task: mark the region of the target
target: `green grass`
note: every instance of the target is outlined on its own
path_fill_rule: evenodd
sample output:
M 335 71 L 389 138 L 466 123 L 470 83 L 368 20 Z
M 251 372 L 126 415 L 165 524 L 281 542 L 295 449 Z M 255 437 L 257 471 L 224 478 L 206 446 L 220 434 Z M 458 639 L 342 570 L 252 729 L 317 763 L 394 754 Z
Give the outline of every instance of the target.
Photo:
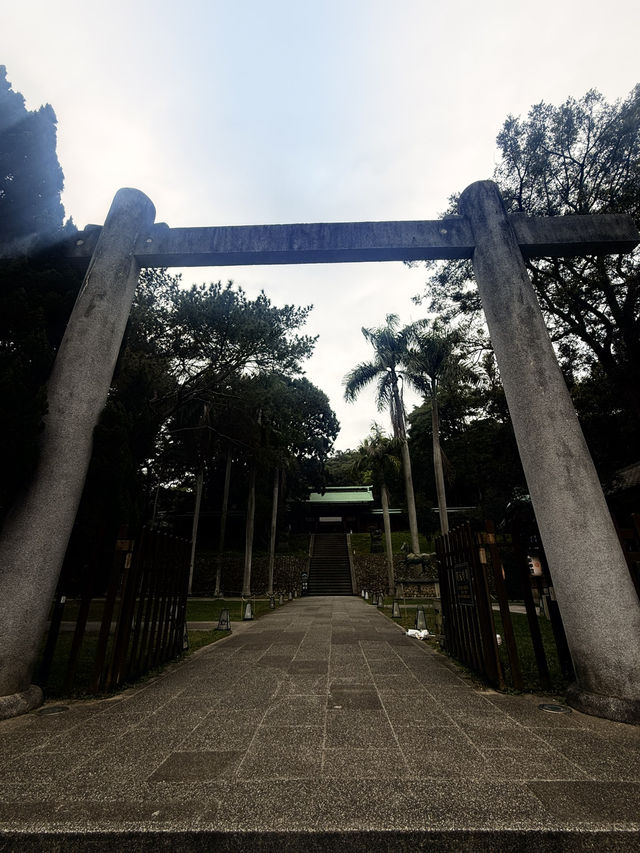
M 434 603 L 432 598 L 418 598 L 414 599 L 407 599 L 405 604 L 405 599 L 398 599 L 401 613 L 400 618 L 393 618 L 393 621 L 402 626 L 405 630 L 415 628 L 416 611 L 419 605 L 424 608 L 425 616 L 428 630 L 432 633 L 436 634 L 436 627 Z M 387 596 L 384 599 L 384 607 L 380 609 L 387 617 L 391 618 L 393 598 Z
M 187 622 L 205 622 L 218 621 L 222 609 L 228 609 L 231 621 L 243 621 L 245 603 L 240 599 L 190 599 L 187 603 Z M 269 599 L 253 599 L 254 615 L 257 619 L 269 611 Z
M 544 690 L 537 666 L 526 614 L 511 613 L 511 617 L 524 685 L 525 691 L 539 692 Z M 564 678 L 559 661 L 551 624 L 546 618 L 541 616 L 538 620 L 549 671 L 551 684 L 549 690 L 554 693 L 562 693 L 568 688 L 568 681 Z M 508 660 L 505 642 L 498 648 L 504 669 L 508 671 Z M 496 632 L 503 635 L 503 624 L 499 613 L 494 612 Z
M 209 631 L 198 631 L 189 633 L 189 653 L 194 652 L 203 647 L 211 644 L 229 635 L 229 633 L 224 631 L 211 630 Z

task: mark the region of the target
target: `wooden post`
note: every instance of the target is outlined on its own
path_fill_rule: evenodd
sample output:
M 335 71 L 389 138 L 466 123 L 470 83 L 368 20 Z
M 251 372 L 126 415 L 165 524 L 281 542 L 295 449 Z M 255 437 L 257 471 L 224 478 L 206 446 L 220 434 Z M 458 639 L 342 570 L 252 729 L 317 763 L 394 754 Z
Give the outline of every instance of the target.
M 204 476 L 204 464 L 198 470 L 196 481 L 196 492 L 193 521 L 192 526 L 191 547 L 188 586 L 188 594 L 192 595 L 192 587 L 196 555 L 197 539 L 203 486 Z
M 216 598 L 220 597 L 221 587 L 222 555 L 223 555 L 227 520 L 232 460 L 232 456 L 231 445 L 227 450 L 227 455 L 225 471 L 224 489 L 221 514 L 218 545 L 215 588 L 214 594 Z
M 516 564 L 520 578 L 532 645 L 542 688 L 546 690 L 551 686 L 550 674 L 536 609 L 531 588 L 531 578 L 529 573 L 528 566 L 526 542 L 522 531 L 514 525 L 512 529 L 512 539 Z
M 389 512 L 389 492 L 385 482 L 381 484 L 381 499 L 383 514 L 383 520 L 385 539 L 385 548 L 388 576 L 388 587 L 390 596 L 395 595 L 395 582 L 393 558 L 391 532 Z
M 252 461 L 250 470 L 246 522 L 245 553 L 242 596 L 250 596 L 251 590 L 252 551 L 254 531 L 255 511 L 256 463 Z
M 442 458 L 442 452 L 440 442 L 439 415 L 436 388 L 431 396 L 432 410 L 432 436 L 434 469 L 441 535 L 446 535 L 449 531 L 448 517 Z
M 268 571 L 268 584 L 267 595 L 273 595 L 273 584 L 275 557 L 275 550 L 277 526 L 278 504 L 279 492 L 280 469 L 277 465 L 274 472 L 272 506 L 272 511 L 270 535 L 270 545 Z
M 520 665 L 511 616 L 507 591 L 499 549 L 496 542 L 495 527 L 492 521 L 486 520 L 485 525 L 486 533 L 482 539 L 490 551 L 494 581 L 499 604 L 503 628 L 503 635 L 511 672 L 513 687 L 517 690 L 523 690 L 523 683 Z

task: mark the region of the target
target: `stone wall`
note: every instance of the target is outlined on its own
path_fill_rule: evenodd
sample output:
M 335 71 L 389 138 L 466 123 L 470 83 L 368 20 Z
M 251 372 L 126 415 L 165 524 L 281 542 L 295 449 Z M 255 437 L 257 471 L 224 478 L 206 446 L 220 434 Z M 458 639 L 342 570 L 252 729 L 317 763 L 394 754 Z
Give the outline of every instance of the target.
M 274 592 L 279 593 L 301 588 L 301 573 L 307 570 L 308 557 L 296 555 L 276 555 L 274 570 Z M 193 594 L 201 596 L 212 596 L 215 589 L 217 558 L 216 554 L 203 554 L 197 556 L 193 584 Z M 238 553 L 225 553 L 222 558 L 221 587 L 222 594 L 240 593 L 243 584 L 244 556 Z M 256 554 L 252 560 L 251 587 L 253 593 L 260 595 L 266 592 L 268 581 L 268 555 Z

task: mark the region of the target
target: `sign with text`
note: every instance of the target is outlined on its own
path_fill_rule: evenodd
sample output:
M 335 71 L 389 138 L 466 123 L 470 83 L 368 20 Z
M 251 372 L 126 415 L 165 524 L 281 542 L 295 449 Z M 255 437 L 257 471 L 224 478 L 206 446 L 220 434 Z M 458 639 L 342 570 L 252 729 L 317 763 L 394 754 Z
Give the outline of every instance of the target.
M 453 574 L 457 603 L 466 606 L 474 606 L 475 602 L 473 590 L 471 567 L 467 561 L 454 564 Z

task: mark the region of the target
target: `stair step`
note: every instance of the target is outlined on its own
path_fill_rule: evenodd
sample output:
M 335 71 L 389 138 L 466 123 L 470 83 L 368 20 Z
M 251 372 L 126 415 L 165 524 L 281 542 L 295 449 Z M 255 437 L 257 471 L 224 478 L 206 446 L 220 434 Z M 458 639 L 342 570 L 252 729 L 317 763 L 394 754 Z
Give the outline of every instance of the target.
M 308 595 L 352 595 L 352 589 L 349 556 L 346 536 L 342 534 L 319 534 L 314 537 L 313 553 L 310 560 L 309 569 Z

